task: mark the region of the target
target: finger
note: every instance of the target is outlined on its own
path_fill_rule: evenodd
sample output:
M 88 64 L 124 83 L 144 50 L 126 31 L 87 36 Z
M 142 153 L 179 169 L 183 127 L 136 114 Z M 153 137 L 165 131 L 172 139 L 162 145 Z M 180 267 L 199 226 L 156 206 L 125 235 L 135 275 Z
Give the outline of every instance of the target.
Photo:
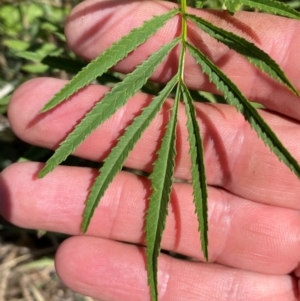
M 150 300 L 145 267 L 144 249 L 138 247 L 108 240 L 89 237 L 74 237 L 64 242 L 56 255 L 56 265 L 59 276 L 69 287 L 78 292 L 98 299 L 111 301 L 118 300 Z M 184 300 L 198 301 L 205 300 L 260 301 L 294 301 L 298 300 L 297 282 L 290 275 L 279 276 L 265 275 L 227 268 L 217 265 L 199 263 L 180 260 L 162 254 L 159 259 L 158 284 L 158 294 L 159 300 L 169 301 Z
M 281 206 L 300 209 L 299 197 L 300 193 L 299 180 L 261 141 L 243 118 L 234 108 L 224 105 L 211 105 L 197 103 L 196 107 L 205 150 L 205 162 L 207 178 L 209 184 L 222 187 L 239 196 L 259 202 Z M 59 144 L 108 88 L 100 86 L 91 86 L 78 93 L 67 102 L 55 109 L 43 115 L 39 113 L 44 104 L 65 82 L 54 79 L 36 79 L 25 84 L 16 91 L 11 100 L 9 108 L 9 115 L 12 128 L 20 137 L 29 143 L 55 149 Z M 116 143 L 118 138 L 132 121 L 151 100 L 151 96 L 144 94 L 138 94 L 129 100 L 128 104 L 117 111 L 115 115 L 100 126 L 77 148 L 75 154 L 89 159 L 102 161 Z M 162 112 L 152 122 L 126 160 L 125 165 L 132 168 L 150 172 L 158 150 L 165 127 L 169 119 L 171 100 L 164 105 Z M 299 126 L 297 122 L 261 111 L 262 115 L 273 129 L 287 148 L 296 158 L 300 159 L 300 155 L 297 142 L 300 138 Z M 176 177 L 190 180 L 190 168 L 189 145 L 187 141 L 186 119 L 184 108 L 180 105 L 179 114 L 179 123 L 177 133 Z
M 165 13 L 176 5 L 174 3 L 158 1 L 105 1 L 93 0 L 83 2 L 73 10 L 66 24 L 66 35 L 69 46 L 74 52 L 88 60 L 94 59 L 114 42 L 118 40 L 135 28 L 140 26 L 146 20 L 151 19 L 153 15 L 159 15 Z M 204 18 L 225 29 L 233 32 L 251 41 L 270 55 L 281 67 L 297 88 L 300 89 L 300 84 L 298 80 L 300 76 L 298 44 L 300 44 L 300 22 L 281 17 L 243 12 L 237 13 L 232 16 L 225 12 L 206 11 L 191 9 L 190 12 Z M 295 96 L 284 87 L 260 72 L 243 58 L 220 43 L 209 37 L 190 23 L 189 36 L 190 40 L 203 51 L 230 77 L 251 100 L 260 102 L 268 108 L 298 119 L 300 115 L 300 106 L 299 97 Z M 179 34 L 180 30 L 179 17 L 174 17 L 163 29 L 137 49 L 134 53 L 117 65 L 116 70 L 122 72 L 127 73 L 158 49 Z M 200 89 L 215 92 L 189 54 L 185 66 L 185 76 L 186 82 L 190 88 L 198 90 Z M 170 56 L 154 73 L 152 80 L 166 82 L 175 74 L 179 51 L 174 51 Z
M 232 195 L 220 189 L 209 187 L 209 253 L 210 261 L 234 267 L 272 274 L 282 274 L 291 272 L 299 265 L 300 259 L 299 251 L 300 243 L 299 231 L 300 227 L 300 218 L 299 211 L 259 204 Z M 80 226 L 82 219 L 82 214 L 90 186 L 96 174 L 88 168 L 60 167 L 44 179 L 40 180 L 35 179 L 39 165 L 31 163 L 12 165 L 2 173 L 2 204 L 0 210 L 1 214 L 13 223 L 22 227 L 39 229 L 76 235 L 80 234 Z M 129 173 L 123 172 L 118 175 L 107 191 L 94 215 L 87 234 L 106 238 L 138 244 L 144 244 L 144 220 L 150 192 L 150 184 L 148 180 Z M 175 183 L 171 198 L 171 203 L 161 248 L 201 260 L 203 257 L 199 240 L 198 225 L 192 197 L 192 189 L 189 184 Z

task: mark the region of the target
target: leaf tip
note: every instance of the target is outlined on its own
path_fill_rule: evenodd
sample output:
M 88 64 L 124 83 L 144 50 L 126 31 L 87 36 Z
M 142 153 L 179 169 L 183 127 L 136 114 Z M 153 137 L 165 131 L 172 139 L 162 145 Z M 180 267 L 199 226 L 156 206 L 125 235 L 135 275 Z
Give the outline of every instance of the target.
M 40 111 L 40 113 L 44 113 L 48 111 L 53 107 L 51 106 L 49 106 L 49 102 L 45 105 L 44 105 Z
M 205 250 L 203 252 L 204 258 L 206 262 L 209 262 L 209 257 L 208 250 L 206 247 Z
M 41 179 L 45 177 L 48 173 L 47 169 L 46 171 L 46 166 L 42 168 L 39 172 L 37 176 L 38 179 Z
M 288 83 L 289 84 L 283 83 L 286 84 L 286 85 L 294 95 L 299 96 L 300 96 L 300 91 L 298 91 L 296 87 L 292 84 L 288 82 Z
M 48 160 L 43 167 L 39 172 L 37 177 L 40 179 L 43 178 L 52 171 L 53 171 L 54 168 L 53 167 L 51 164 L 50 165 Z
M 89 199 L 87 199 L 84 210 L 82 215 L 82 219 L 80 227 L 82 233 L 85 234 L 87 231 L 91 221 L 92 215 L 88 206 L 87 205 Z
M 83 235 L 84 234 L 87 232 L 87 226 L 86 225 L 82 223 L 80 228 Z
M 87 231 L 89 224 L 89 223 L 86 219 L 84 215 L 83 218 L 80 228 L 82 233 L 85 234 Z

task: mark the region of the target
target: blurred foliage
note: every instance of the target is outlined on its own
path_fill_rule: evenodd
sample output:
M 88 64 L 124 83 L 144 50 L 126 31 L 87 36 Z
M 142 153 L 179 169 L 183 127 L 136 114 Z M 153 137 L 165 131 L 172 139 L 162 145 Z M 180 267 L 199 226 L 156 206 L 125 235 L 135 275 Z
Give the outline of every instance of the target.
M 66 49 L 63 28 L 64 21 L 72 6 L 73 6 L 81 1 L 76 0 L 62 1 L 63 0 L 41 1 L 2 1 L 3 3 L 0 8 L 0 40 L 1 54 L 0 67 L 0 86 L 7 82 L 17 82 L 27 80 L 28 78 L 40 73 L 52 75 L 57 75 L 58 70 L 42 64 L 41 60 L 48 55 L 56 56 L 60 55 L 68 57 L 73 55 Z
M 16 1 L 6 0 L 1 0 L 0 9 L 0 146 L 0 171 L 8 165 L 13 162 L 26 159 L 33 160 L 40 160 L 50 152 L 39 148 L 30 146 L 16 138 L 11 131 L 7 117 L 6 119 L 7 108 L 11 94 L 19 85 L 26 81 L 39 75 L 55 77 L 67 79 L 83 67 L 85 63 L 74 55 L 68 48 L 66 44 L 63 29 L 65 20 L 70 11 L 80 0 L 44 0 L 39 1 L 29 0 Z
M 10 98 L 14 90 L 25 81 L 38 76 L 48 76 L 67 79 L 83 67 L 85 63 L 70 52 L 65 42 L 63 29 L 65 20 L 70 11 L 81 0 L 24 0 L 20 1 L 6 0 L 0 0 L 0 171 L 13 162 L 28 160 L 44 160 L 50 155 L 50 151 L 42 148 L 31 146 L 17 138 L 12 132 L 7 117 L 7 109 Z M 93 300 L 86 297 L 80 296 L 68 290 L 58 280 L 54 270 L 53 259 L 54 253 L 58 245 L 66 236 L 47 232 L 24 230 L 11 225 L 0 217 L 0 300 L 26 300 L 30 294 L 32 300 Z M 32 264 L 44 259 L 49 260 L 53 267 L 51 271 L 47 265 L 47 279 L 43 276 L 43 282 L 36 278 L 42 271 L 39 267 L 28 272 L 19 269 L 25 264 Z M 27 278 L 39 286 L 35 287 L 24 282 Z M 71 158 L 70 164 L 81 162 L 77 159 Z M 35 296 L 39 292 L 39 299 Z M 46 273 L 44 268 L 42 273 Z

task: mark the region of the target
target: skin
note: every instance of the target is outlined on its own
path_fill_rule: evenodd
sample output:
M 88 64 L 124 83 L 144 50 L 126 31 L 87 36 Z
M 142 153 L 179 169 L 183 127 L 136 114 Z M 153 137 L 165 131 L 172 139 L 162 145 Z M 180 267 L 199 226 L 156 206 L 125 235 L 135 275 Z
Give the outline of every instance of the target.
M 196 260 L 190 262 L 178 260 L 162 254 L 159 259 L 159 300 L 197 300 L 290 301 L 299 300 L 300 252 L 300 190 L 299 179 L 272 154 L 235 109 L 225 105 L 197 104 L 197 115 L 204 142 L 205 158 L 209 188 L 209 245 L 210 263 L 205 263 L 201 252 L 193 203 L 191 186 L 187 183 L 176 183 L 172 192 L 166 228 L 161 248 L 191 256 Z M 86 236 L 80 234 L 81 216 L 88 190 L 97 171 L 86 168 L 60 166 L 40 181 L 36 176 L 41 167 L 40 162 L 15 163 L 2 172 L 0 180 L 0 213 L 11 222 L 22 227 L 55 231 L 73 235 L 59 247 L 56 257 L 56 268 L 61 279 L 72 289 L 100 300 L 150 300 L 145 267 L 143 220 L 150 191 L 149 180 L 123 171 L 118 175 L 99 204 Z M 58 107 L 43 115 L 39 115 L 40 108 L 66 83 L 60 79 L 38 78 L 24 84 L 14 93 L 9 108 L 9 116 L 12 128 L 19 137 L 30 143 L 53 149 L 93 105 L 107 89 L 101 86 L 88 86 Z M 212 40 L 191 25 L 189 38 L 217 63 L 251 100 L 262 103 L 268 109 L 260 112 L 291 153 L 300 161 L 300 99 L 281 85 L 261 74 L 238 55 Z M 66 38 L 71 49 L 87 60 L 93 59 L 114 42 L 152 16 L 162 14 L 176 4 L 151 1 L 104 1 L 94 0 L 83 2 L 73 10 L 66 23 Z M 300 68 L 299 64 L 300 22 L 279 17 L 253 13 L 238 13 L 232 18 L 227 15 L 192 10 L 190 11 L 251 40 L 276 60 L 298 90 L 300 90 Z M 79 157 L 102 161 L 125 127 L 151 99 L 150 95 L 138 94 L 99 128 L 75 151 Z M 125 165 L 149 172 L 160 142 L 162 130 L 168 119 L 168 109 L 172 103 L 170 99 L 131 153 Z M 114 69 L 127 73 L 161 45 L 171 40 L 178 32 L 178 18 L 175 18 L 134 53 L 117 65 Z M 175 177 L 190 180 L 185 110 L 180 105 Z M 186 82 L 191 88 L 214 91 L 189 55 L 186 61 Z M 152 80 L 166 83 L 174 73 L 178 49 L 154 72 Z

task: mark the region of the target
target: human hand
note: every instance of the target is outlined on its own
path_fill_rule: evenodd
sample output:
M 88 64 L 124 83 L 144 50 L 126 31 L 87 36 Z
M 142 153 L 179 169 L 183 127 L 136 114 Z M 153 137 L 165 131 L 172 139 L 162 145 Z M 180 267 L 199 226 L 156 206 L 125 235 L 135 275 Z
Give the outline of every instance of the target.
M 293 301 L 299 298 L 300 221 L 299 180 L 272 154 L 235 109 L 226 105 L 198 104 L 197 112 L 204 142 L 205 158 L 209 188 L 209 264 L 203 262 L 192 198 L 192 189 L 188 183 L 176 183 L 172 192 L 170 208 L 161 248 L 193 257 L 195 261 L 184 261 L 160 254 L 158 279 L 160 300 L 244 300 Z M 144 219 L 150 187 L 147 179 L 122 171 L 111 185 L 96 211 L 87 234 L 82 237 L 80 230 L 84 202 L 96 172 L 88 168 L 60 166 L 40 181 L 36 177 L 42 164 L 31 162 L 14 164 L 2 172 L 0 181 L 1 193 L 0 211 L 3 216 L 19 226 L 61 232 L 74 235 L 60 246 L 56 258 L 57 271 L 64 282 L 74 290 L 101 300 L 149 300 L 144 253 Z M 15 132 L 27 142 L 53 149 L 105 92 L 108 88 L 93 85 L 83 89 L 62 105 L 43 115 L 39 114 L 40 109 L 66 82 L 58 79 L 40 78 L 26 83 L 15 92 L 9 108 L 10 122 Z M 259 73 L 242 58 L 193 28 L 190 37 L 231 77 L 251 100 L 259 102 L 272 111 L 260 112 L 294 156 L 300 161 L 299 135 L 300 103 L 298 98 L 266 76 Z M 84 1 L 73 11 L 66 24 L 66 36 L 72 50 L 87 60 L 94 58 L 112 43 L 153 15 L 163 13 L 175 4 L 152 1 L 98 1 Z M 234 24 L 227 22 L 234 19 L 223 14 L 193 11 L 193 13 L 209 18 L 217 24 L 252 39 L 278 62 L 296 87 L 300 90 L 298 60 L 300 40 L 300 24 L 296 21 L 261 14 L 243 13 L 236 14 Z M 75 152 L 79 156 L 94 160 L 103 160 L 124 128 L 152 98 L 148 95 L 138 94 L 112 118 L 99 127 Z M 168 102 L 133 150 L 126 162 L 127 167 L 149 172 L 167 119 L 165 113 L 169 107 Z M 179 21 L 175 18 L 157 34 L 117 66 L 116 70 L 127 73 L 157 49 L 176 35 Z M 184 109 L 180 107 L 175 177 L 190 180 L 190 167 Z M 189 56 L 186 63 L 186 82 L 192 88 L 214 91 Z M 178 52 L 174 51 L 169 58 L 152 76 L 153 81 L 165 82 L 172 77 Z

